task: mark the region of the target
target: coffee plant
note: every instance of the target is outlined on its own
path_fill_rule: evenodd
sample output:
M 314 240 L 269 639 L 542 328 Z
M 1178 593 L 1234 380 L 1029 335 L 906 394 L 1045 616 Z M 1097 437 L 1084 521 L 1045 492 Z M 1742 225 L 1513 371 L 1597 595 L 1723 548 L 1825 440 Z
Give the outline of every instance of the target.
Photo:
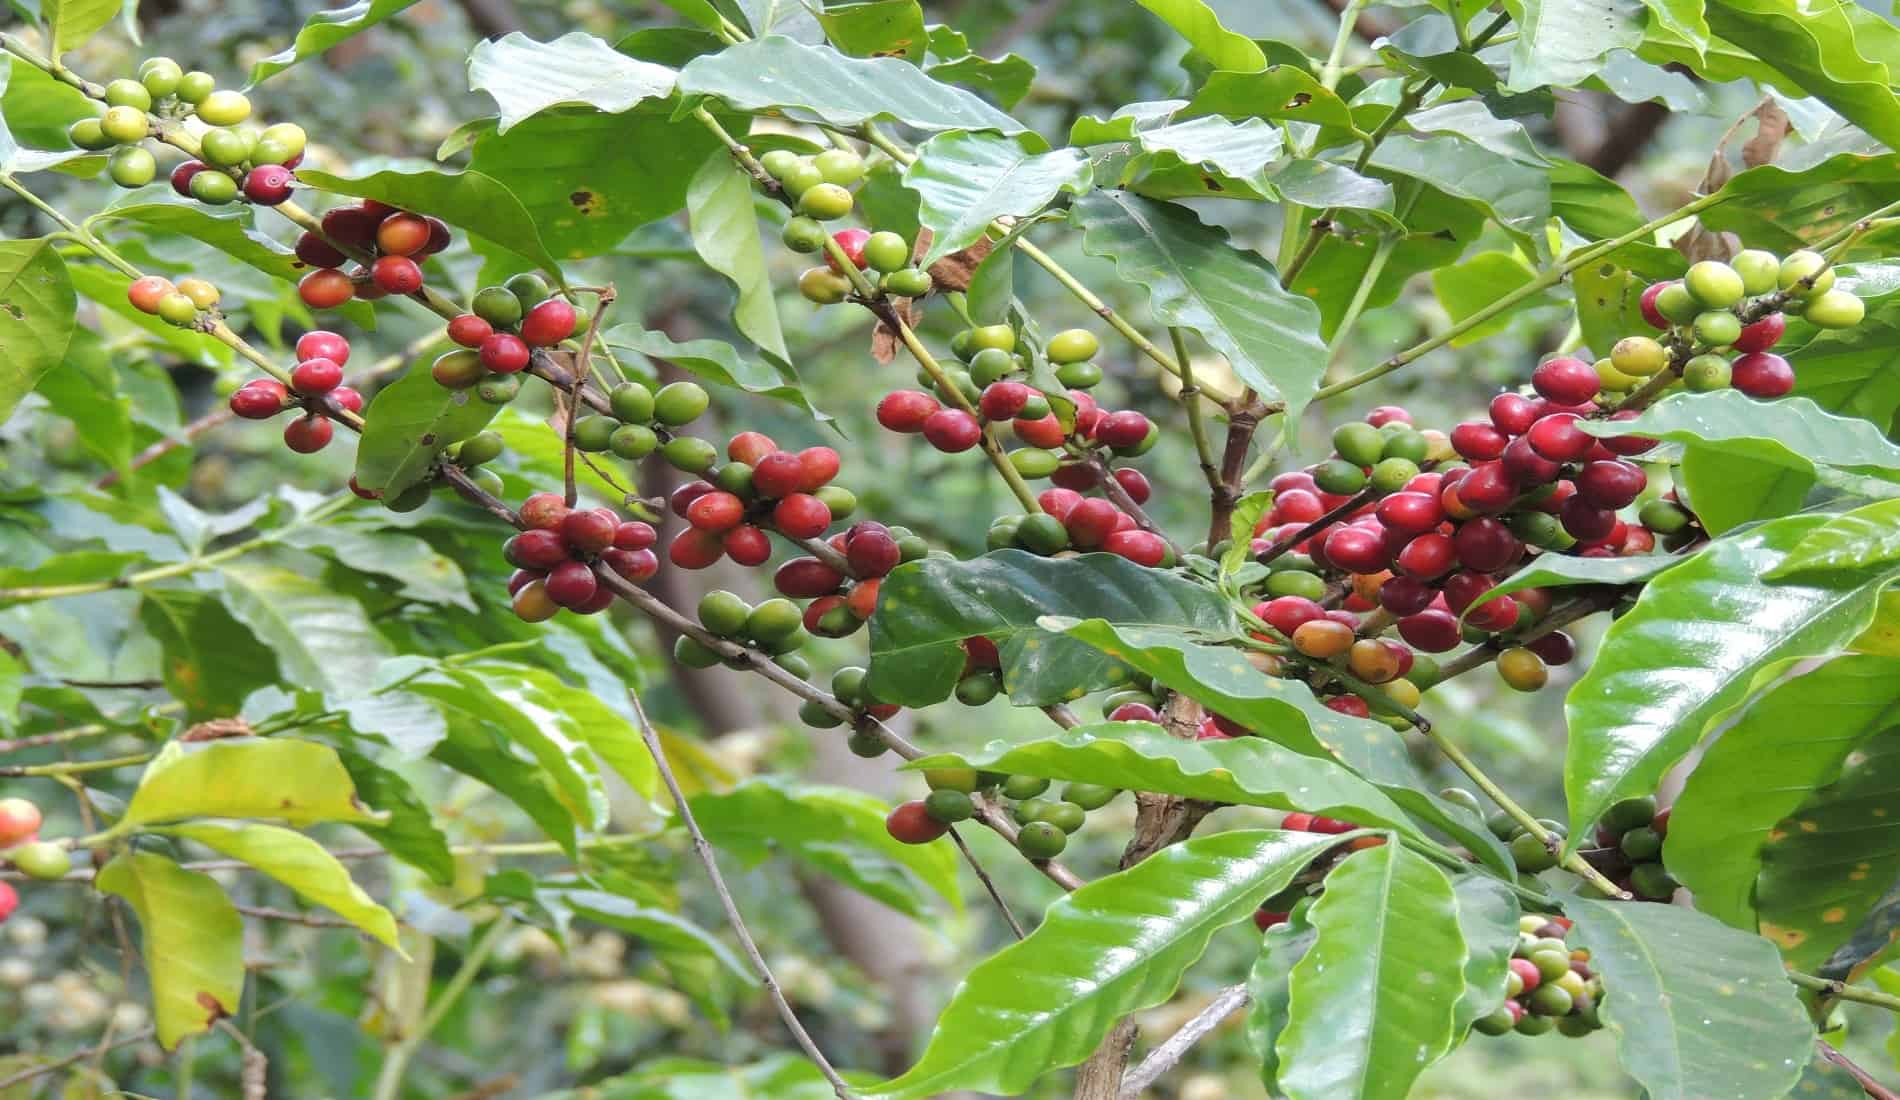
M 1441 1058 L 1509 1036 L 1511 1060 L 1560 1059 L 1572 1041 L 1654 1098 L 1885 1096 L 1876 1009 L 1899 1010 L 1900 789 L 1884 769 L 1900 747 L 1900 367 L 1900 31 L 1874 8 L 1793 0 L 1452 0 L 1245 5 L 1176 0 L 1086 6 L 664 0 L 636 26 L 592 5 L 549 35 L 476 23 L 462 89 L 320 97 L 277 95 L 379 40 L 440 52 L 444 5 L 372 0 L 312 15 L 280 51 L 139 46 L 140 13 L 113 0 L 36 0 L 0 36 L 0 548 L 0 1006 L 0 1096 L 689 1097 L 1407 1097 Z M 1605 146 L 1679 114 L 1691 153 L 1638 195 L 1562 141 L 1567 110 L 1618 105 Z M 942 934 L 954 990 L 917 979 L 933 947 L 859 945 L 848 994 L 799 952 L 851 946 L 858 901 Z M 913 1037 L 885 1009 L 922 993 L 935 1023 Z M 714 715 L 767 706 L 768 745 Z M 1541 748 L 1505 773 L 1503 722 Z M 1032 61 L 977 42 L 1038 34 Z

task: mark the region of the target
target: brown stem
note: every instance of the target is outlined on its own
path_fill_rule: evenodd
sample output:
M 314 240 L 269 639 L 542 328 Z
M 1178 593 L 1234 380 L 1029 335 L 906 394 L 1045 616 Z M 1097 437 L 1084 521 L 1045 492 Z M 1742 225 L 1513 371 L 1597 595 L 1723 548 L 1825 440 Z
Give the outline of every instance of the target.
M 1220 468 L 1220 487 L 1211 493 L 1210 523 L 1207 542 L 1210 548 L 1228 536 L 1232 513 L 1242 494 L 1242 481 L 1248 449 L 1264 412 L 1249 390 L 1244 406 L 1230 412 L 1228 431 Z
M 1245 982 L 1220 990 L 1206 1007 L 1171 1036 L 1156 1046 L 1138 1066 L 1128 1072 L 1120 1083 L 1119 1100 L 1138 1100 L 1145 1090 L 1182 1060 L 1192 1047 L 1236 1012 L 1250 1004 L 1251 995 Z
M 1900 1095 L 1882 1085 L 1869 1074 L 1840 1051 L 1817 1036 L 1816 1042 L 1817 1050 L 1821 1057 L 1839 1067 L 1851 1076 L 1867 1095 L 1875 1100 L 1900 1100 Z M 0 1087 L 7 1083 L 0 1080 Z
M 971 868 L 985 888 L 1018 941 L 1026 938 L 1026 933 L 993 880 L 961 835 L 953 826 L 947 831 Z

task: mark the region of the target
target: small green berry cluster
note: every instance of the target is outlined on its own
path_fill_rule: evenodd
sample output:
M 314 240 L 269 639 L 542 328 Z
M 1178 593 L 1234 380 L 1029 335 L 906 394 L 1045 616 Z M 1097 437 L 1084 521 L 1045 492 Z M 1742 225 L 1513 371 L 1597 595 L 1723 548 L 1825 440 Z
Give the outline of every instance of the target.
M 802 679 L 810 677 L 810 664 L 796 652 L 812 639 L 802 623 L 802 610 L 794 601 L 781 597 L 769 598 L 753 606 L 735 593 L 725 590 L 714 590 L 703 596 L 697 606 L 697 616 L 702 626 L 712 635 L 759 650 L 773 657 L 780 666 Z M 709 668 L 723 662 L 718 653 L 691 636 L 682 634 L 675 642 L 674 658 L 688 668 Z
M 1047 797 L 1052 783 L 1047 778 L 962 768 L 927 769 L 923 774 L 931 792 L 923 799 L 899 804 L 887 818 L 887 829 L 896 840 L 912 844 L 928 843 L 944 835 L 952 825 L 975 816 L 979 798 L 1000 802 L 1018 825 L 1017 846 L 1032 861 L 1055 859 L 1065 849 L 1069 837 L 1085 825 L 1088 813 L 1108 805 L 1120 792 L 1114 788 L 1075 782 L 1064 785 L 1059 798 Z
M 1659 810 L 1653 797 L 1644 796 L 1620 801 L 1610 807 L 1596 825 L 1594 836 L 1598 847 L 1580 850 L 1583 858 L 1620 888 L 1646 900 L 1665 901 L 1672 899 L 1679 884 L 1662 863 L 1662 851 L 1668 828 L 1669 810 Z
M 1527 914 L 1520 918 L 1520 930 L 1506 978 L 1505 999 L 1497 1009 L 1472 1024 L 1477 1033 L 1493 1036 L 1514 1032 L 1525 1035 L 1540 1035 L 1555 1030 L 1568 1037 L 1582 1037 L 1602 1027 L 1598 1009 L 1603 993 L 1602 979 L 1588 966 L 1589 951 L 1571 948 L 1565 940 L 1572 923 L 1564 917 Z
M 778 184 L 794 213 L 782 231 L 781 239 L 788 249 L 806 255 L 825 251 L 828 238 L 835 240 L 854 268 L 878 276 L 871 281 L 884 292 L 899 298 L 921 297 L 933 287 L 929 274 L 912 265 L 913 245 L 895 232 L 851 228 L 830 236 L 822 223 L 846 217 L 856 205 L 851 188 L 864 177 L 866 166 L 862 156 L 850 150 L 830 149 L 808 156 L 780 148 L 761 155 L 759 164 Z M 799 290 L 807 299 L 821 305 L 845 301 L 854 286 L 835 256 L 827 256 L 827 265 L 807 269 L 798 280 Z

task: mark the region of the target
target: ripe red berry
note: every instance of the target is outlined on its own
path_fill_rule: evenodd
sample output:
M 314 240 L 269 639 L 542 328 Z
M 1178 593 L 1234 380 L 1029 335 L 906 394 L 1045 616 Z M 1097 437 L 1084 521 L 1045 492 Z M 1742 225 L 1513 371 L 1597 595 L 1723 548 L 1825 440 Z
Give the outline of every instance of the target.
M 889 393 L 879 401 L 876 411 L 876 417 L 880 425 L 889 430 L 902 433 L 914 433 L 922 431 L 924 422 L 942 407 L 939 401 L 932 395 L 915 390 L 900 390 Z
M 1414 538 L 1399 551 L 1394 560 L 1397 571 L 1408 576 L 1428 580 L 1440 576 L 1456 564 L 1456 555 L 1452 537 L 1436 532 L 1430 532 Z
M 258 165 L 246 175 L 243 186 L 244 193 L 249 200 L 260 205 L 276 206 L 288 201 L 292 194 L 294 179 L 292 172 L 283 165 Z
M 629 550 L 614 547 L 601 552 L 600 560 L 622 578 L 634 583 L 643 583 L 658 572 L 658 559 L 651 549 Z
M 1614 510 L 1631 504 L 1647 485 L 1647 477 L 1639 466 L 1619 460 L 1591 461 L 1584 465 L 1575 480 L 1578 496 L 1596 507 Z
M 1375 427 L 1382 427 L 1386 424 L 1395 422 L 1409 425 L 1414 422 L 1410 412 L 1402 407 L 1389 405 L 1375 407 L 1366 414 L 1366 422 Z
M 813 538 L 821 536 L 831 522 L 832 516 L 829 508 L 821 499 L 806 493 L 794 493 L 780 500 L 773 510 L 773 524 L 784 534 L 793 538 Z
M 1530 446 L 1541 456 L 1554 462 L 1567 462 L 1582 458 L 1595 444 L 1595 439 L 1581 429 L 1579 416 L 1565 412 L 1545 416 L 1534 423 L 1527 434 Z
M 1672 282 L 1658 282 L 1646 288 L 1640 298 L 1640 311 L 1644 319 L 1653 329 L 1664 330 L 1670 327 L 1670 323 L 1660 312 L 1656 304 L 1657 298 Z
M 1463 614 L 1477 599 L 1497 584 L 1490 576 L 1470 571 L 1462 571 L 1447 578 L 1443 586 L 1443 593 L 1448 610 L 1455 614 Z
M 576 327 L 577 315 L 572 305 L 562 299 L 551 298 L 536 305 L 525 314 L 520 326 L 521 338 L 531 346 L 540 347 L 554 346 L 572 335 Z
M 785 451 L 775 451 L 764 456 L 754 464 L 752 484 L 755 492 L 761 497 L 768 499 L 779 499 L 803 490 L 805 480 L 804 467 L 797 454 Z
M 901 803 L 891 811 L 886 820 L 887 831 L 895 839 L 902 843 L 915 845 L 929 843 L 945 835 L 950 828 L 950 824 L 936 819 L 930 815 L 923 800 Z
M 10 883 L 0 882 L 0 923 L 4 923 L 18 908 L 19 898 L 16 890 Z
M 408 294 L 420 289 L 424 280 L 419 264 L 407 256 L 386 255 L 377 259 L 372 267 L 371 278 L 378 288 L 389 294 Z
M 1152 494 L 1152 487 L 1148 479 L 1139 471 L 1129 467 L 1123 467 L 1113 471 L 1113 476 L 1122 489 L 1136 505 L 1146 504 Z
M 1504 510 L 1519 493 L 1518 486 L 1502 462 L 1474 466 L 1467 475 L 1457 481 L 1454 488 L 1459 501 L 1468 509 L 1480 513 L 1492 513 Z
M 229 404 L 233 413 L 241 418 L 260 420 L 273 417 L 289 406 L 291 400 L 289 388 L 274 379 L 255 379 L 240 386 L 230 397 Z
M 1615 513 L 1611 510 L 1597 506 L 1579 494 L 1565 501 L 1560 510 L 1559 516 L 1565 531 L 1582 541 L 1589 542 L 1605 538 L 1611 534 L 1616 522 Z
M 1423 581 L 1415 577 L 1406 575 L 1393 575 L 1382 584 L 1378 593 L 1380 606 L 1392 614 L 1401 616 L 1417 614 L 1429 607 L 1436 593 Z
M 573 551 L 586 555 L 598 554 L 612 545 L 619 526 L 618 518 L 608 509 L 571 510 L 561 523 L 560 532 L 563 539 Z
M 1020 440 L 1031 446 L 1049 449 L 1061 447 L 1068 436 L 1054 413 L 1038 419 L 1017 418 L 1012 423 L 1012 428 Z
M 959 453 L 975 446 L 982 435 L 981 425 L 975 417 L 960 409 L 941 409 L 924 420 L 923 431 L 926 440 L 939 450 L 948 453 Z
M 459 315 L 450 320 L 447 326 L 447 334 L 451 341 L 461 346 L 469 348 L 479 348 L 493 333 L 493 326 L 487 321 L 473 313 Z
M 1062 521 L 1073 545 L 1078 549 L 1088 550 L 1103 546 L 1109 536 L 1117 530 L 1118 521 L 1122 514 L 1111 502 L 1103 498 L 1083 498 L 1071 509 Z
M 544 579 L 546 575 L 544 571 L 528 569 L 518 569 L 510 578 L 507 587 L 508 593 L 512 596 L 518 593 L 521 588 L 534 581 Z
M 434 216 L 424 216 L 430 231 L 429 239 L 418 254 L 424 256 L 436 254 L 446 249 L 452 242 L 452 233 L 446 222 Z
M 1356 696 L 1348 695 L 1340 695 L 1325 700 L 1324 705 L 1330 709 L 1353 717 L 1366 718 L 1370 716 L 1370 708 L 1364 700 Z M 1315 818 L 1310 830 L 1315 832 L 1326 831 L 1319 828 L 1321 821 L 1329 821 L 1333 819 Z
M 865 245 L 871 234 L 865 229 L 853 227 L 837 231 L 832 237 L 851 264 L 860 271 L 865 266 L 864 255 Z M 838 262 L 836 256 L 827 250 L 826 261 L 832 271 L 839 274 L 844 274 L 845 270 Z
M 1600 391 L 1601 382 L 1593 365 L 1576 358 L 1560 357 L 1541 364 L 1532 373 L 1532 383 L 1537 392 L 1549 400 L 1562 405 L 1578 405 L 1593 398 Z
M 307 359 L 297 364 L 291 373 L 292 387 L 298 393 L 307 396 L 321 395 L 334 389 L 342 382 L 343 369 L 332 360 L 322 357 Z
M 993 421 L 1013 420 L 1027 403 L 1033 392 L 1029 386 L 1019 382 L 1005 380 L 992 383 L 983 390 L 978 405 L 979 410 L 984 418 Z
M 365 205 L 338 207 L 326 212 L 321 221 L 323 235 L 340 246 L 366 252 L 374 248 L 376 230 L 386 214 L 369 208 Z
M 1519 603 L 1508 595 L 1495 598 L 1471 608 L 1466 618 L 1468 624 L 1484 631 L 1493 632 L 1507 630 L 1516 625 L 1520 612 Z
M 901 562 L 901 552 L 895 540 L 885 530 L 869 530 L 847 539 L 846 557 L 854 575 L 861 578 L 873 578 L 885 576 Z
M 496 373 L 513 373 L 521 370 L 527 366 L 531 357 L 531 351 L 527 344 L 514 334 L 502 332 L 495 332 L 482 341 L 479 347 L 479 355 L 483 366 Z
M 355 287 L 350 277 L 335 269 L 316 269 L 308 273 L 299 281 L 298 290 L 301 300 L 313 309 L 335 309 L 350 301 L 356 295 Z
M 1072 490 L 1081 493 L 1093 488 L 1100 482 L 1093 466 L 1076 462 L 1064 462 L 1050 476 L 1050 480 L 1058 487 Z
M 1492 399 L 1488 408 L 1489 417 L 1497 428 L 1509 435 L 1520 435 L 1527 431 L 1535 420 L 1537 413 L 1536 405 L 1528 398 L 1516 393 L 1501 393 Z
M 348 261 L 348 257 L 328 240 L 317 233 L 305 232 L 300 237 L 295 247 L 295 255 L 302 262 L 314 268 L 334 268 L 341 267 Z
M 1451 444 L 1461 457 L 1474 462 L 1491 460 L 1500 457 L 1510 437 L 1493 424 L 1480 421 L 1468 421 L 1454 426 L 1449 436 Z
M 1253 609 L 1255 615 L 1265 621 L 1280 633 L 1289 636 L 1303 624 L 1325 617 L 1325 609 L 1314 600 L 1298 596 L 1281 596 L 1257 605 Z
M 688 528 L 677 535 L 668 547 L 668 557 L 674 564 L 683 568 L 695 570 L 709 567 L 726 555 L 719 534 L 695 528 Z
M 544 583 L 548 596 L 556 603 L 564 607 L 572 608 L 592 600 L 597 592 L 598 582 L 590 566 L 583 562 L 570 560 L 553 567 Z
M 1763 399 L 1784 396 L 1794 388 L 1795 376 L 1792 368 L 1785 358 L 1770 352 L 1754 352 L 1739 357 L 1733 362 L 1731 380 L 1734 388 L 1751 397 Z
M 1136 410 L 1123 410 L 1106 415 L 1097 422 L 1092 434 L 1101 443 L 1112 448 L 1123 449 L 1135 447 L 1145 439 L 1151 426 L 1147 417 Z
M 725 532 L 739 525 L 744 519 L 745 506 L 738 496 L 725 491 L 715 491 L 700 496 L 688 506 L 685 519 L 695 528 L 711 532 Z
M 774 575 L 774 587 L 780 594 L 795 599 L 812 598 L 835 593 L 843 583 L 843 575 L 817 558 L 795 558 L 781 565 Z
M 1333 527 L 1322 544 L 1322 551 L 1327 561 L 1340 568 L 1353 573 L 1374 573 L 1385 568 L 1390 560 L 1383 535 L 1361 527 L 1349 526 Z
M 1575 655 L 1575 645 L 1572 638 L 1561 631 L 1554 631 L 1526 643 L 1525 646 L 1544 660 L 1547 665 L 1560 666 L 1568 663 Z
M 525 499 L 519 510 L 519 517 L 527 527 L 558 531 L 570 510 L 561 494 L 551 492 L 537 492 Z
M 1448 651 L 1458 646 L 1461 636 L 1457 620 L 1450 612 L 1433 609 L 1402 618 L 1397 622 L 1397 628 L 1402 638 L 1416 649 L 1433 653 Z
M 1375 515 L 1386 528 L 1409 536 L 1422 534 L 1435 528 L 1444 518 L 1442 507 L 1435 495 L 1407 490 L 1390 495 L 1378 502 Z
M 743 431 L 732 436 L 727 445 L 726 452 L 730 460 L 754 466 L 765 456 L 778 450 L 777 444 L 768 436 L 756 431 Z
M 428 242 L 430 234 L 429 224 L 421 217 L 410 213 L 396 213 L 384 219 L 377 228 L 376 239 L 378 249 L 386 255 L 411 256 L 421 251 Z
M 557 529 L 531 528 L 512 537 L 504 545 L 504 556 L 517 567 L 545 571 L 571 559 L 567 544 Z
M 1141 721 L 1153 723 L 1159 723 L 1159 715 L 1155 708 L 1144 703 L 1136 702 L 1122 703 L 1107 715 L 1109 721 Z
M 284 432 L 285 443 L 291 450 L 300 453 L 313 453 L 320 450 L 330 442 L 333 436 L 333 427 L 329 419 L 319 416 L 306 416 L 297 419 L 286 425 Z
M 1784 315 L 1778 312 L 1769 314 L 1742 328 L 1740 336 L 1732 343 L 1735 350 L 1745 353 L 1765 352 L 1777 344 L 1785 333 L 1786 323 Z
M 190 190 L 190 180 L 201 171 L 206 170 L 209 166 L 202 161 L 190 160 L 176 166 L 170 176 L 170 183 L 174 191 L 182 197 L 189 198 L 193 197 Z M 301 246 L 298 253 L 301 255 Z
M 354 413 L 361 413 L 364 407 L 365 402 L 361 393 L 353 388 L 345 386 L 339 386 L 329 393 L 330 400 L 339 407 Z
M 759 527 L 743 524 L 726 532 L 721 536 L 720 545 L 727 555 L 737 564 L 748 567 L 760 565 L 770 558 L 771 551 L 769 538 Z
M 814 446 L 796 452 L 802 474 L 801 488 L 806 492 L 815 492 L 830 482 L 838 473 L 841 467 L 840 457 L 834 449 L 824 446 Z
M 1494 572 L 1502 569 L 1513 561 L 1523 549 L 1522 544 L 1502 522 L 1488 517 L 1479 517 L 1462 523 L 1453 537 L 1454 548 L 1459 562 L 1467 568 L 1481 572 Z
M 654 545 L 657 539 L 657 533 L 650 524 L 636 519 L 620 523 L 615 532 L 613 546 L 617 549 L 631 551 L 647 549 Z

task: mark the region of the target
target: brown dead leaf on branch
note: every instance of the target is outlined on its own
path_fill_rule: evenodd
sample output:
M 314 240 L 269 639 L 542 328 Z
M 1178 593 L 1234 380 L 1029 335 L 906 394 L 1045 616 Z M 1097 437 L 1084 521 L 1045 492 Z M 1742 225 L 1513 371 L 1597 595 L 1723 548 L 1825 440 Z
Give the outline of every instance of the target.
M 937 291 L 967 291 L 976 268 L 992 250 L 992 242 L 984 237 L 967 248 L 937 260 L 927 268 Z M 881 320 L 872 333 L 871 354 L 879 364 L 890 364 L 896 357 L 902 342 L 898 333 Z M 892 311 L 908 326 L 915 328 L 922 318 L 922 307 L 912 299 L 892 298 Z M 933 237 L 930 229 L 920 229 L 913 251 L 913 263 L 926 255 Z

